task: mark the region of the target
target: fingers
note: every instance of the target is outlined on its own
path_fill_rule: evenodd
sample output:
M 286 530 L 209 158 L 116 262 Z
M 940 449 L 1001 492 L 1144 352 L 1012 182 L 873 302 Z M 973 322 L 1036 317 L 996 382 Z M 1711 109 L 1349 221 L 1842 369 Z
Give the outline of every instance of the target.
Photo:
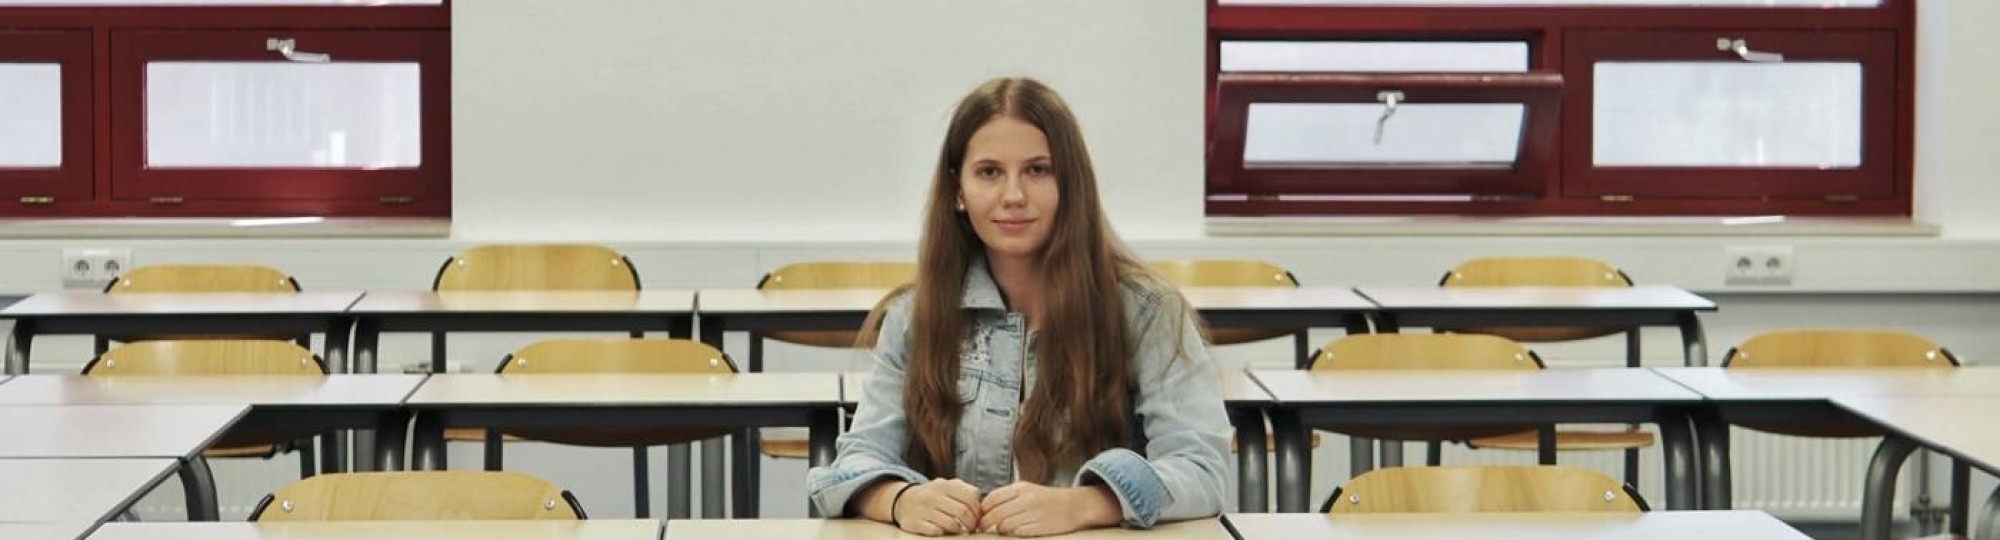
M 980 502 L 982 512 L 989 512 L 1000 505 L 1018 498 L 1023 490 L 1023 484 L 1018 482 L 997 489 L 987 495 Z

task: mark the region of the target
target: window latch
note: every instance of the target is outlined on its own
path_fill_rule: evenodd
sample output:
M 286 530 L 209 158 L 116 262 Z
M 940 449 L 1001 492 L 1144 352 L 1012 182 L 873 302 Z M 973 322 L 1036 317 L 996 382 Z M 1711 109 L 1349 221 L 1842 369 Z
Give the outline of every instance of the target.
M 1396 114 L 1400 103 L 1406 100 L 1406 95 L 1400 91 L 1378 91 L 1377 100 L 1386 106 L 1376 123 L 1373 140 L 1375 145 L 1380 145 L 1385 134 L 1387 122 Z
M 276 52 L 289 61 L 300 63 L 328 63 L 332 60 L 329 54 L 321 53 L 305 52 L 297 50 L 296 40 L 292 38 L 268 38 L 266 42 L 266 50 Z
M 1781 63 L 1785 61 L 1785 55 L 1778 53 L 1752 50 L 1746 39 L 1722 37 L 1717 39 L 1716 46 L 1718 51 L 1729 52 L 1733 53 L 1744 62 L 1755 63 Z

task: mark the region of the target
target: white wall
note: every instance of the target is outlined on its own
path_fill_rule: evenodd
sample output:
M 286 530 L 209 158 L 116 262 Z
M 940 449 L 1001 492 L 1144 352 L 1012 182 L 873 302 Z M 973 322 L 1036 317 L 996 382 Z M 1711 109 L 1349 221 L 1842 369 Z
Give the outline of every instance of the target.
M 2000 237 L 2000 215 L 1991 208 L 2000 198 L 2000 134 L 1993 126 L 2000 125 L 2000 103 L 1993 99 L 1993 90 L 2000 87 L 2000 69 L 1994 69 L 1994 58 L 2000 58 L 2000 37 L 1991 30 L 2000 20 L 2000 2 L 1977 0 L 1925 0 L 1919 3 L 1916 195 L 1919 217 L 1945 226 L 1945 235 L 1967 237 Z
M 1133 237 L 1189 238 L 1201 234 L 1202 0 L 984 0 L 972 3 L 925 0 L 598 0 L 590 2 L 479 0 L 454 4 L 455 237 L 478 240 L 531 238 L 844 240 L 913 239 L 919 203 L 952 106 L 973 87 L 992 76 L 1027 75 L 1043 79 L 1064 94 L 1086 127 L 1112 217 Z

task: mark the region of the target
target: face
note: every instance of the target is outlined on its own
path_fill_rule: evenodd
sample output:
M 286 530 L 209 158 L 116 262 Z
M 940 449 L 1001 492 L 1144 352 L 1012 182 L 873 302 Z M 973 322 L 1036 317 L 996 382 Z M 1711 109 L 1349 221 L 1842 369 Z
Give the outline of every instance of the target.
M 959 207 L 993 258 L 1036 258 L 1049 241 L 1059 201 L 1058 183 L 1046 135 L 1034 125 L 1010 116 L 1000 116 L 980 127 L 969 139 L 965 161 L 959 169 Z

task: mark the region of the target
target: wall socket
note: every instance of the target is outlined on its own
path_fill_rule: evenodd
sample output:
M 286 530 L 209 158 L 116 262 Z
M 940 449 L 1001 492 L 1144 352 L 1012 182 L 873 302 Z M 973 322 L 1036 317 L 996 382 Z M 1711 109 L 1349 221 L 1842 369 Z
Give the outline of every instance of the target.
M 1726 263 L 1725 285 L 1750 285 L 1785 286 L 1792 285 L 1797 268 L 1791 245 L 1767 245 L 1763 246 L 1731 246 L 1726 248 Z
M 112 280 L 132 267 L 130 248 L 64 248 L 59 273 L 65 289 L 101 290 Z

